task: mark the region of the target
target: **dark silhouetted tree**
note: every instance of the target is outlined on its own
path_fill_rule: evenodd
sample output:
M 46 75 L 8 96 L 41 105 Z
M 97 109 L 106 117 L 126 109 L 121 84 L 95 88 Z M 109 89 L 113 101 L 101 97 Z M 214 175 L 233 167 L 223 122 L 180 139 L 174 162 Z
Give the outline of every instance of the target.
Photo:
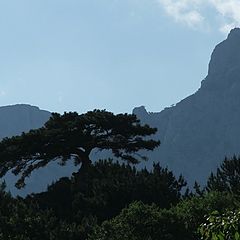
M 48 209 L 52 209 L 56 216 L 64 220 L 67 219 L 79 223 L 82 218 L 91 215 L 96 217 L 99 222 L 109 219 L 119 214 L 122 209 L 133 201 L 141 201 L 147 204 L 155 203 L 159 208 L 169 208 L 179 202 L 182 196 L 181 192 L 186 183 L 182 177 L 175 178 L 172 172 L 159 166 L 159 164 L 153 165 L 152 172 L 145 169 L 137 170 L 129 165 L 119 163 L 105 160 L 101 160 L 91 165 L 88 169 L 87 174 L 81 174 L 72 176 L 71 180 L 67 178 L 63 178 L 48 187 L 48 191 L 37 194 L 33 194 L 27 198 L 27 201 L 32 201 L 37 203 L 43 210 Z
M 29 176 L 33 170 L 46 166 L 49 162 L 61 158 L 63 165 L 69 159 L 74 157 L 76 164 L 82 163 L 81 169 L 82 171 L 90 165 L 91 161 L 88 157 L 94 148 L 111 150 L 114 156 L 118 157 L 131 163 L 136 163 L 146 158 L 137 152 L 143 149 L 148 150 L 152 150 L 160 144 L 160 142 L 147 138 L 158 130 L 147 125 L 142 126 L 136 116 L 131 114 L 119 114 L 115 115 L 104 110 L 94 110 L 80 115 L 75 112 L 65 113 L 62 115 L 54 113 L 48 122 L 41 128 L 36 130 L 32 130 L 28 133 L 24 133 L 20 136 L 9 138 L 5 138 L 0 144 L 0 175 L 3 176 L 7 171 L 12 170 L 15 175 L 22 173 L 20 178 L 15 185 L 20 188 L 25 185 L 25 178 Z
M 237 194 L 240 194 L 240 159 L 235 156 L 229 159 L 226 158 L 217 170 L 215 174 L 211 173 L 207 183 L 207 190 L 210 191 L 218 191 L 222 192 L 225 191 Z

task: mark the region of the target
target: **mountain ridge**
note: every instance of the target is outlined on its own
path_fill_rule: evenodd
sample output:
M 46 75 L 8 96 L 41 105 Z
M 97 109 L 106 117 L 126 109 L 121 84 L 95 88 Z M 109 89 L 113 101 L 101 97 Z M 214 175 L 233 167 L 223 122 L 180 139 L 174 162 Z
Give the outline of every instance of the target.
M 216 46 L 211 57 L 208 74 L 205 79 L 201 82 L 201 87 L 193 94 L 182 100 L 174 106 L 165 109 L 158 113 L 145 113 L 142 107 L 132 110 L 139 118 L 143 122 L 158 128 L 158 132 L 155 137 L 160 139 L 162 143 L 158 150 L 153 153 L 149 153 L 148 156 L 155 161 L 162 163 L 162 165 L 167 166 L 177 174 L 183 174 L 191 184 L 196 180 L 203 185 L 210 173 L 216 169 L 225 156 L 240 155 L 240 127 L 238 123 L 240 116 L 240 98 L 239 94 L 240 88 L 240 29 L 236 28 L 231 31 L 227 39 Z M 147 168 L 151 163 L 147 163 Z

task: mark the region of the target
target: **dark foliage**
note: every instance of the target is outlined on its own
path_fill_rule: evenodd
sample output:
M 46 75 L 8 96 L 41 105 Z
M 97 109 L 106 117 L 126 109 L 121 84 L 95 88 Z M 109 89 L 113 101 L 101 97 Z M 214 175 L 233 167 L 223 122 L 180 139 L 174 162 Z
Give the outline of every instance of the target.
M 20 198 L 13 199 L 10 194 L 6 193 L 4 190 L 4 185 L 2 185 L 0 192 L 0 239 L 3 240 L 57 240 L 81 240 L 86 239 L 84 222 L 81 222 L 81 224 L 72 223 L 70 224 L 64 221 L 58 219 L 54 215 L 52 211 L 43 211 L 39 209 L 36 205 L 27 204 Z
M 150 205 L 146 205 L 141 202 L 136 202 L 131 204 L 128 208 L 123 209 L 121 213 L 116 217 L 108 221 L 103 222 L 101 226 L 96 228 L 94 232 L 89 236 L 89 240 L 180 240 L 189 240 L 189 233 L 185 229 L 184 222 L 181 221 L 176 214 L 171 211 L 164 209 L 160 209 L 154 204 Z
M 207 185 L 207 190 L 210 191 L 218 191 L 222 192 L 227 191 L 236 194 L 240 195 L 240 159 L 235 156 L 234 157 L 229 159 L 225 158 L 225 159 L 221 165 L 217 170 L 215 174 L 213 172 L 211 175 L 208 180 Z
M 21 177 L 17 183 L 17 187 L 24 187 L 25 178 L 29 176 L 35 169 L 46 166 L 49 162 L 60 158 L 63 164 L 73 156 L 76 164 L 82 163 L 82 169 L 90 164 L 89 155 L 94 148 L 111 150 L 114 156 L 119 157 L 131 163 L 136 163 L 140 160 L 146 158 L 137 153 L 140 149 L 152 150 L 160 144 L 161 142 L 145 138 L 153 134 L 158 130 L 156 128 L 152 128 L 147 125 L 141 126 L 139 121 L 135 115 L 129 114 L 121 114 L 115 115 L 110 112 L 98 110 L 94 110 L 80 115 L 75 112 L 65 113 L 61 115 L 53 112 L 51 119 L 42 128 L 25 133 L 19 136 L 4 139 L 0 144 L 0 175 L 3 176 L 7 171 L 12 170 L 16 175 L 21 173 Z
M 120 213 L 122 209 L 132 202 L 138 200 L 148 204 L 156 203 L 160 208 L 167 208 L 178 203 L 181 197 L 181 190 L 186 184 L 182 177 L 176 179 L 172 173 L 166 169 L 160 167 L 159 164 L 154 165 L 152 171 L 142 170 L 138 171 L 129 165 L 114 163 L 111 161 L 100 161 L 90 166 L 86 174 L 76 174 L 71 180 L 64 178 L 49 187 L 47 192 L 33 195 L 27 198 L 28 201 L 35 201 L 43 209 L 52 209 L 59 218 L 79 222 L 83 217 L 95 216 L 99 222 L 113 217 Z
M 232 210 L 240 207 L 240 203 L 238 197 L 234 195 L 227 192 L 217 192 L 211 191 L 213 192 L 206 193 L 200 196 L 199 195 L 193 196 L 180 201 L 177 205 L 172 208 L 171 209 L 185 225 L 186 231 L 191 233 L 191 239 L 194 240 L 199 239 L 198 228 L 205 220 L 205 216 L 210 215 L 213 211 L 217 211 L 221 213 L 225 212 L 227 210 Z
M 195 240 L 200 239 L 198 228 L 202 226 L 200 233 L 204 236 L 214 229 L 218 229 L 218 225 L 205 229 L 206 216 L 212 216 L 212 212 L 217 211 L 221 216 L 230 210 L 239 209 L 240 204 L 238 196 L 228 192 L 212 192 L 193 195 L 183 198 L 180 193 L 184 183 L 181 177 L 178 181 L 168 170 L 155 165 L 152 172 L 145 170 L 137 171 L 128 165 L 122 165 L 108 161 L 100 161 L 94 165 L 90 165 L 87 174 L 77 174 L 71 179 L 63 178 L 49 187 L 48 191 L 44 193 L 31 195 L 24 199 L 19 198 L 13 199 L 10 194 L 6 193 L 3 184 L 0 193 L 0 239 L 7 240 L 38 240 L 42 239 L 51 240 L 122 240 L 126 239 L 133 240 L 151 239 L 172 240 Z M 232 228 L 231 221 L 228 226 Z M 138 199 L 141 202 L 133 202 Z
M 134 115 L 122 114 L 117 115 L 104 111 L 95 110 L 81 115 L 76 113 L 54 114 L 44 127 L 16 137 L 5 139 L 0 143 L 0 175 L 11 169 L 16 174 L 22 173 L 18 186 L 24 186 L 24 181 L 34 169 L 45 166 L 49 162 L 61 157 L 63 165 L 69 159 L 74 157 L 76 164 L 81 163 L 80 171 L 70 178 L 63 178 L 48 187 L 48 191 L 38 194 L 32 194 L 25 199 L 19 198 L 12 198 L 10 194 L 5 192 L 5 184 L 0 185 L 0 240 L 118 240 L 179 240 L 198 240 L 201 236 L 205 239 L 240 239 L 239 226 L 239 211 L 234 211 L 240 208 L 239 194 L 240 190 L 240 158 L 225 159 L 215 174 L 211 174 L 206 189 L 202 189 L 196 182 L 194 188 L 196 193 L 181 194 L 186 184 L 181 175 L 177 180 L 172 172 L 158 164 L 154 165 L 152 171 L 144 169 L 138 170 L 132 165 L 145 158 L 137 153 L 140 149 L 152 150 L 159 145 L 159 141 L 149 140 L 148 136 L 155 133 L 156 129 L 141 125 Z M 114 155 L 128 161 L 123 164 L 109 160 L 102 160 L 93 164 L 89 158 L 89 154 L 93 148 L 112 150 Z

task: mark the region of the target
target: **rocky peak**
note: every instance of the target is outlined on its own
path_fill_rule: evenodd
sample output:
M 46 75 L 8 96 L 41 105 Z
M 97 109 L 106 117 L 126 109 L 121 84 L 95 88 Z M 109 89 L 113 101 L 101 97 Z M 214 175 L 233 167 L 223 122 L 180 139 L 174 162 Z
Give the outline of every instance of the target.
M 240 28 L 234 28 L 229 34 L 226 40 L 217 45 L 213 51 L 209 65 L 208 75 L 203 83 L 210 85 L 207 87 L 218 89 L 224 87 L 229 87 L 235 82 L 240 80 L 239 71 L 240 73 Z
M 140 118 L 144 118 L 144 117 L 148 116 L 148 112 L 146 110 L 145 106 L 141 106 L 139 107 L 135 107 L 132 112 L 132 113 L 136 115 Z

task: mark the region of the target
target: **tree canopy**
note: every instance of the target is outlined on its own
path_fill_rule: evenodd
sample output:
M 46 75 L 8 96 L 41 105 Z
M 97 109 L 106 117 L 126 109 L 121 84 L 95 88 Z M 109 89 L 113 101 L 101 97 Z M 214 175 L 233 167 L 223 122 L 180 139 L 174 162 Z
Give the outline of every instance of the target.
M 155 203 L 159 208 L 169 208 L 178 203 L 182 196 L 181 193 L 186 184 L 182 176 L 176 178 L 170 170 L 161 167 L 159 164 L 154 164 L 152 171 L 145 169 L 137 170 L 133 167 L 127 164 L 122 164 L 108 160 L 100 160 L 90 165 L 86 174 L 80 174 L 74 175 L 70 178 L 63 178 L 48 187 L 48 191 L 36 194 L 32 194 L 26 199 L 30 202 L 35 201 L 39 207 L 43 209 L 52 209 L 57 217 L 64 219 L 70 219 L 76 221 L 84 217 L 91 215 L 97 218 L 99 222 L 113 217 L 120 213 L 124 207 L 135 201 L 141 201 L 147 204 Z
M 199 231 L 202 237 L 201 239 L 212 240 L 240 240 L 240 209 L 233 211 L 228 211 L 221 215 L 218 211 L 214 211 L 211 215 L 207 217 L 206 222 L 201 224 Z
M 147 205 L 140 202 L 134 202 L 127 207 L 123 209 L 120 214 L 113 218 L 109 220 L 103 222 L 99 228 L 98 226 L 89 237 L 89 240 L 152 240 L 162 240 L 191 239 L 189 233 L 185 229 L 184 222 L 181 221 L 174 212 L 164 209 L 158 208 L 155 204 Z
M 104 110 L 94 110 L 80 115 L 75 112 L 64 113 L 63 115 L 54 112 L 51 117 L 43 127 L 15 137 L 3 139 L 0 143 L 0 175 L 3 176 L 7 171 L 11 170 L 16 175 L 22 173 L 16 185 L 19 188 L 25 185 L 24 181 L 35 169 L 46 166 L 51 161 L 60 159 L 64 165 L 69 159 L 74 158 L 76 164 L 82 164 L 81 168 L 83 168 L 91 163 L 89 156 L 94 147 L 100 150 L 111 150 L 114 156 L 118 157 L 131 163 L 137 163 L 146 158 L 137 152 L 143 149 L 148 150 L 152 150 L 161 143 L 148 137 L 149 136 L 156 133 L 157 129 L 146 125 L 142 126 L 136 116 L 132 114 L 119 114 L 115 115 Z
M 210 191 L 221 191 L 219 192 L 227 191 L 236 194 L 240 195 L 240 158 L 235 156 L 234 155 L 231 159 L 225 158 L 225 159 L 217 170 L 216 173 L 211 173 L 207 183 L 207 190 Z

